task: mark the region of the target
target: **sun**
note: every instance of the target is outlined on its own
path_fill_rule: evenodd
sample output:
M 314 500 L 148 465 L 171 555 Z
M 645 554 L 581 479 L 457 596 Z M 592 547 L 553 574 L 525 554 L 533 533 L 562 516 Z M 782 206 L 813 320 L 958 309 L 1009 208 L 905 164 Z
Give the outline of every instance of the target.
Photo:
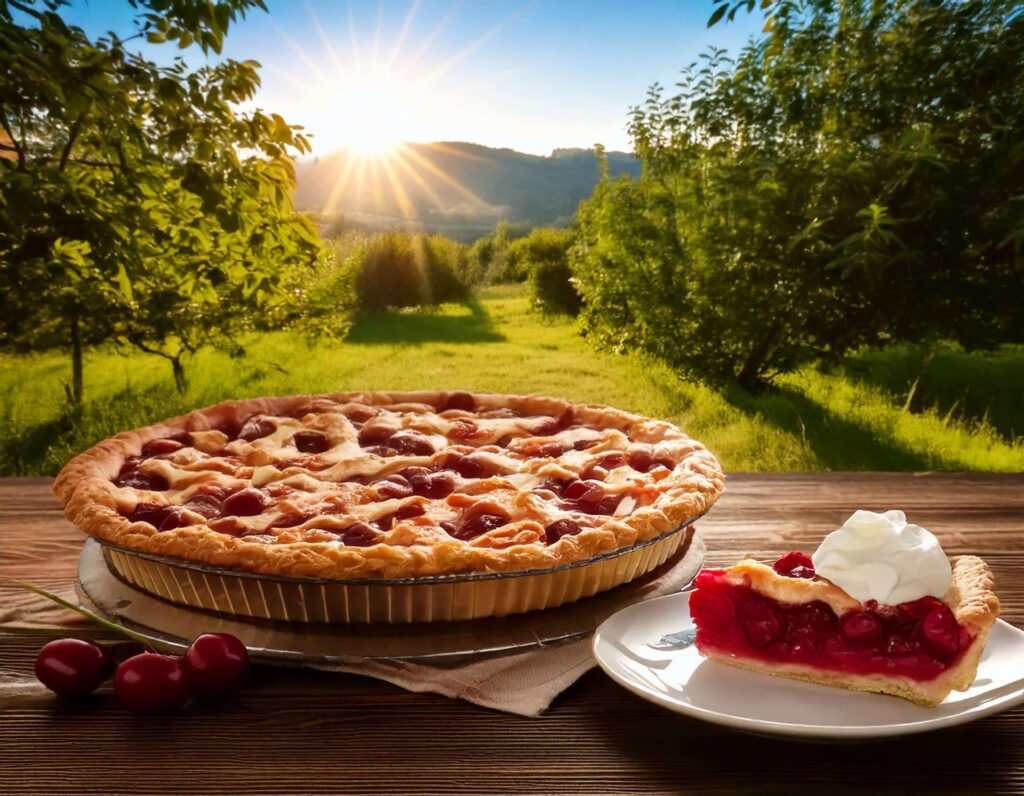
M 408 127 L 411 113 L 415 112 L 411 99 L 398 81 L 381 76 L 356 77 L 345 81 L 331 99 L 338 126 L 336 136 L 341 145 L 358 155 L 366 157 L 382 157 L 393 151 L 403 140 L 402 131 Z

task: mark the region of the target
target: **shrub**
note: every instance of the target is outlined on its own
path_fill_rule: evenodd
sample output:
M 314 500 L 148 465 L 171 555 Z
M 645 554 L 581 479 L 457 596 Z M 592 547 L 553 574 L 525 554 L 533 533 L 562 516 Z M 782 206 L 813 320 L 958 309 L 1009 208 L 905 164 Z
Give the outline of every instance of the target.
M 465 301 L 468 297 L 468 252 L 463 244 L 441 235 L 418 235 L 415 240 L 417 249 L 423 262 L 430 289 L 430 298 L 433 303 Z
M 580 311 L 581 300 L 572 278 L 568 252 L 574 240 L 573 231 L 566 229 L 538 228 L 527 237 L 514 241 L 509 248 L 509 259 L 514 263 L 517 270 L 526 274 L 531 296 L 535 305 L 543 312 L 576 315 Z
M 422 255 L 417 250 L 413 237 L 403 232 L 385 232 L 367 238 L 356 255 L 359 261 L 359 270 L 357 282 L 359 305 L 363 309 L 376 310 L 392 307 L 411 307 L 430 303 L 430 287 Z

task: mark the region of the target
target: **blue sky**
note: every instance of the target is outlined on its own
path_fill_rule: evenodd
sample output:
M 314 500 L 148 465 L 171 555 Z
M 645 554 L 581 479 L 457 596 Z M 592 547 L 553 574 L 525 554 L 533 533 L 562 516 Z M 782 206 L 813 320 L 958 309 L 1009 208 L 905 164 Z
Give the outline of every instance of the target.
M 223 56 L 261 61 L 263 84 L 256 104 L 308 129 L 317 155 L 345 145 L 369 150 L 401 140 L 418 141 L 460 140 L 542 154 L 558 147 L 589 146 L 598 141 L 613 149 L 629 149 L 625 126 L 629 107 L 642 101 L 651 82 L 673 83 L 679 70 L 710 45 L 736 50 L 761 27 L 761 15 L 738 14 L 735 22 L 706 27 L 712 0 L 530 0 L 523 2 L 436 0 L 268 0 L 269 13 L 255 11 L 230 31 Z M 65 18 L 94 34 L 110 29 L 122 34 L 131 33 L 133 12 L 126 0 L 75 0 Z M 146 48 L 147 55 L 161 61 L 176 52 L 168 45 Z M 200 63 L 202 53 L 190 51 L 189 62 Z

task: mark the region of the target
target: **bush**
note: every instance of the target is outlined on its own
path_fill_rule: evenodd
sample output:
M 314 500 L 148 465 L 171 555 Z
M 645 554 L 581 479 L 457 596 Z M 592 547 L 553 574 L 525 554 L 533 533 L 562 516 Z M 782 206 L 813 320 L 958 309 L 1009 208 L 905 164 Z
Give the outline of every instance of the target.
M 525 273 L 533 302 L 542 312 L 575 315 L 580 312 L 581 300 L 573 281 L 569 263 L 569 250 L 574 240 L 573 231 L 565 229 L 538 228 L 527 237 L 514 241 L 509 248 L 509 258 L 517 272 Z
M 430 288 L 430 298 L 433 303 L 465 301 L 468 297 L 469 259 L 467 249 L 464 245 L 441 235 L 419 235 L 416 239 L 416 244 L 423 262 Z

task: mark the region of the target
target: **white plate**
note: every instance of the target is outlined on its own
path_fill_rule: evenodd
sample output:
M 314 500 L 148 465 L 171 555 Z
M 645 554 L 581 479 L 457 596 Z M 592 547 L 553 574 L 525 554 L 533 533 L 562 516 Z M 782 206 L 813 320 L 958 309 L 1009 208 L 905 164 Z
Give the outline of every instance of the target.
M 667 635 L 692 628 L 688 592 L 670 595 L 624 608 L 601 624 L 592 643 L 597 662 L 615 681 L 642 697 L 671 710 L 703 720 L 754 733 L 828 740 L 854 740 L 918 733 L 969 722 L 1024 703 L 1024 632 L 998 619 L 980 661 L 977 679 L 966 692 L 954 692 L 939 706 L 927 709 L 894 697 L 854 692 L 753 673 L 703 659 L 694 646 L 662 652 L 647 645 Z

